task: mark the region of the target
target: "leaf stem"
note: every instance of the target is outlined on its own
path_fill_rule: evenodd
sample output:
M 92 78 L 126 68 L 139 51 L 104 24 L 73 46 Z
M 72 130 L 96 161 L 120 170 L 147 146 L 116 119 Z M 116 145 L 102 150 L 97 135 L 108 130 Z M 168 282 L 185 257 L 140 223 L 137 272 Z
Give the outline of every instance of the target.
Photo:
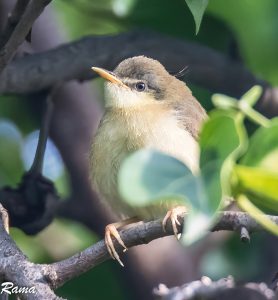
M 271 220 L 270 220 L 268 216 L 266 215 L 249 200 L 245 195 L 241 194 L 238 198 L 237 201 L 240 207 L 244 210 L 250 214 L 250 216 L 254 218 L 261 226 L 265 228 L 275 235 L 278 236 L 278 225 Z
M 245 101 L 241 100 L 238 104 L 240 110 L 252 121 L 256 123 L 261 126 L 265 127 L 269 127 L 270 125 L 270 120 L 255 110 Z

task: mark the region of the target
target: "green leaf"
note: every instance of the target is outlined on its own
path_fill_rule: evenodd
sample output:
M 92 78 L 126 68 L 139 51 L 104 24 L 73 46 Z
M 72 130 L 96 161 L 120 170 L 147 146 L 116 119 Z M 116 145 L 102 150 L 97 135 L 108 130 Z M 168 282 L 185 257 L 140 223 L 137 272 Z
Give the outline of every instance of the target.
M 262 209 L 265 210 L 278 212 L 278 172 L 276 173 L 261 168 L 242 166 L 244 165 L 239 165 L 235 167 L 235 174 L 237 178 L 239 192 L 248 195 L 250 200 Z
M 152 205 L 157 205 L 157 212 L 161 211 L 160 207 L 164 201 L 169 201 L 178 202 L 188 207 L 189 214 L 185 222 L 185 232 L 183 241 L 187 243 L 191 243 L 203 236 L 211 223 L 211 220 L 216 210 L 210 207 L 204 188 L 204 183 L 208 178 L 204 180 L 201 176 L 199 177 L 194 176 L 188 168 L 180 161 L 168 155 L 149 149 L 143 149 L 134 153 L 125 160 L 120 169 L 118 180 L 119 186 L 119 190 L 124 200 L 130 205 L 134 207 L 146 207 Z M 207 175 L 212 170 L 209 164 Z M 199 223 L 202 218 L 202 227 Z M 192 232 L 191 228 L 196 228 Z
M 199 141 L 201 149 L 200 162 L 201 174 L 200 178 L 206 198 L 205 197 L 206 204 L 204 204 L 190 214 L 189 215 L 184 230 L 185 233 L 182 238 L 184 243 L 190 243 L 203 236 L 216 221 L 216 212 L 221 206 L 221 202 L 223 195 L 227 195 L 230 185 L 230 179 L 235 161 L 245 147 L 244 139 L 245 133 L 242 123 L 243 118 L 241 114 L 231 113 L 224 111 L 216 111 L 211 114 L 209 120 L 205 123 L 201 132 Z
M 201 169 L 201 173 L 196 179 L 200 189 L 196 189 L 197 193 L 193 194 L 189 199 L 192 206 L 192 209 L 187 216 L 186 220 L 181 241 L 186 245 L 191 244 L 198 240 L 207 234 L 208 230 L 212 227 L 215 222 L 216 215 L 216 211 L 218 210 L 221 200 L 220 172 L 219 171 L 221 167 L 220 161 L 216 161 L 212 160 L 207 162 Z M 192 199 L 195 199 L 194 203 L 192 203 Z
M 210 2 L 210 4 L 207 9 L 208 14 L 222 20 L 225 25 L 230 28 L 236 37 L 240 50 L 240 54 L 243 60 L 254 73 L 257 74 L 266 81 L 275 86 L 278 84 L 278 66 L 277 53 L 278 49 L 277 30 L 277 14 L 278 4 L 277 0 L 259 1 L 249 1 L 250 5 L 249 6 L 248 1 L 236 0 L 229 1 L 215 0 Z
M 214 223 L 216 213 L 221 204 L 223 189 L 221 185 L 224 177 L 227 186 L 229 181 L 233 164 L 238 155 L 243 144 L 242 139 L 245 133 L 242 127 L 243 114 L 237 113 L 230 113 L 222 111 L 213 113 L 210 119 L 206 122 L 200 135 L 201 157 L 200 165 L 201 171 L 197 176 L 193 176 L 191 172 L 182 162 L 168 155 L 149 149 L 143 149 L 134 153 L 125 160 L 120 169 L 118 180 L 119 186 L 119 190 L 124 200 L 130 205 L 140 207 L 145 207 L 151 205 L 158 205 L 158 212 L 161 201 L 181 201 L 185 206 L 189 207 L 189 212 L 185 223 L 184 234 L 182 240 L 186 244 L 191 243 L 202 237 Z
M 278 236 L 278 225 L 275 223 L 266 215 L 259 209 L 254 205 L 252 203 L 246 196 L 242 195 L 240 195 L 237 200 L 240 207 L 247 212 L 259 223 L 268 230 L 274 234 Z
M 153 202 L 163 199 L 185 198 L 185 183 L 188 182 L 192 183 L 195 179 L 190 170 L 180 161 L 170 156 L 150 149 L 142 149 L 129 156 L 123 163 L 120 169 L 118 179 L 120 192 L 126 202 L 134 206 L 146 206 Z
M 240 163 L 247 166 L 259 166 L 263 167 L 264 166 L 269 170 L 278 172 L 278 118 L 273 118 L 275 119 L 270 120 L 270 126 L 266 128 L 262 127 L 257 130 L 250 139 L 249 147 L 248 151 L 245 155 L 241 160 Z
M 129 156 L 123 163 L 120 169 L 118 178 L 119 190 L 122 196 L 127 203 L 133 206 L 144 207 L 157 202 L 179 200 L 184 204 L 188 205 L 193 209 L 202 211 L 207 214 L 212 214 L 215 210 L 209 206 L 203 189 L 204 183 L 204 178 L 194 176 L 188 168 L 180 161 L 172 157 L 157 151 L 149 149 L 142 149 Z M 208 164 L 206 169 L 209 176 L 215 164 Z
M 112 3 L 112 7 L 113 11 L 116 15 L 120 17 L 124 17 L 128 15 L 131 11 L 135 5 L 136 4 L 136 0 L 113 0 Z
M 193 16 L 195 22 L 196 30 L 196 36 L 200 28 L 200 26 L 203 16 L 208 4 L 208 0 L 185 0 Z
M 243 117 L 241 113 L 222 111 L 215 111 L 210 115 L 210 119 L 205 124 L 200 134 L 200 148 L 201 146 L 200 165 L 202 172 L 209 161 L 214 161 L 217 165 L 214 172 L 210 176 L 217 176 L 219 180 L 217 187 L 214 187 L 214 192 L 208 197 L 213 201 L 220 203 L 221 194 L 226 196 L 231 194 L 230 181 L 233 167 L 236 161 L 246 148 L 247 144 L 246 133 L 243 124 Z M 215 186 L 217 183 L 217 179 L 213 180 Z M 208 186 L 205 190 L 209 190 Z

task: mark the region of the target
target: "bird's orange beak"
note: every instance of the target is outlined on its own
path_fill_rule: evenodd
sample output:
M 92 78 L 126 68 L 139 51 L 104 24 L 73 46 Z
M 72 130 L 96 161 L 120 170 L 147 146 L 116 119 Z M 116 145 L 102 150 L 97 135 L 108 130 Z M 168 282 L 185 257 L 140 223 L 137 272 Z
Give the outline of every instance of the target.
M 92 67 L 92 70 L 99 74 L 101 77 L 111 82 L 111 83 L 115 83 L 120 85 L 123 86 L 127 87 L 114 73 L 106 70 L 102 68 L 96 67 Z

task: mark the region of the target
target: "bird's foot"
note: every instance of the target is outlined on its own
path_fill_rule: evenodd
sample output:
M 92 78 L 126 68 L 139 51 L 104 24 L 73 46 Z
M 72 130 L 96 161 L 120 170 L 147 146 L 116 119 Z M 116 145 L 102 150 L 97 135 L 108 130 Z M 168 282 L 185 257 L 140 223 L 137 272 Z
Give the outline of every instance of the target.
M 112 258 L 117 260 L 121 266 L 125 266 L 124 265 L 120 259 L 120 258 L 115 248 L 112 238 L 113 237 L 117 240 L 120 245 L 124 248 L 123 252 L 127 251 L 127 248 L 124 243 L 117 229 L 117 226 L 118 228 L 120 224 L 121 226 L 120 222 L 118 223 L 113 223 L 106 226 L 105 231 L 105 243 L 107 247 L 109 253 Z
M 177 224 L 179 226 L 181 225 L 178 219 L 178 216 L 187 212 L 187 210 L 185 206 L 177 206 L 177 207 L 170 209 L 165 216 L 162 222 L 162 226 L 164 231 L 166 232 L 166 226 L 168 219 L 170 219 L 175 237 L 179 240 L 181 236 L 178 232 Z

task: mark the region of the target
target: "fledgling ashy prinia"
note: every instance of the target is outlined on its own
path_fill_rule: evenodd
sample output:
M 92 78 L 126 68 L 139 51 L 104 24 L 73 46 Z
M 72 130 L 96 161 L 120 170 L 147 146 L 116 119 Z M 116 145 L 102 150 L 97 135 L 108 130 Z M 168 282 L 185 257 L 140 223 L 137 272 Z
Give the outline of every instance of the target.
M 164 216 L 163 227 L 170 218 L 174 232 L 177 237 L 178 214 L 187 209 L 174 202 L 165 201 L 160 204 L 144 208 L 132 207 L 123 201 L 118 191 L 117 178 L 119 168 L 124 159 L 133 152 L 142 148 L 151 148 L 172 156 L 182 161 L 194 173 L 198 173 L 199 159 L 198 134 L 201 126 L 207 115 L 200 103 L 195 99 L 186 84 L 168 73 L 161 63 L 156 60 L 142 56 L 137 56 L 123 60 L 113 72 L 97 67 L 91 68 L 107 81 L 105 87 L 105 112 L 93 141 L 91 152 L 91 176 L 94 187 L 103 201 L 108 204 L 119 218 L 119 222 L 107 225 L 105 231 L 105 241 L 110 254 L 115 259 L 122 265 L 120 258 L 113 245 L 112 236 L 126 249 L 117 229 L 121 227 L 139 220 L 148 220 Z

